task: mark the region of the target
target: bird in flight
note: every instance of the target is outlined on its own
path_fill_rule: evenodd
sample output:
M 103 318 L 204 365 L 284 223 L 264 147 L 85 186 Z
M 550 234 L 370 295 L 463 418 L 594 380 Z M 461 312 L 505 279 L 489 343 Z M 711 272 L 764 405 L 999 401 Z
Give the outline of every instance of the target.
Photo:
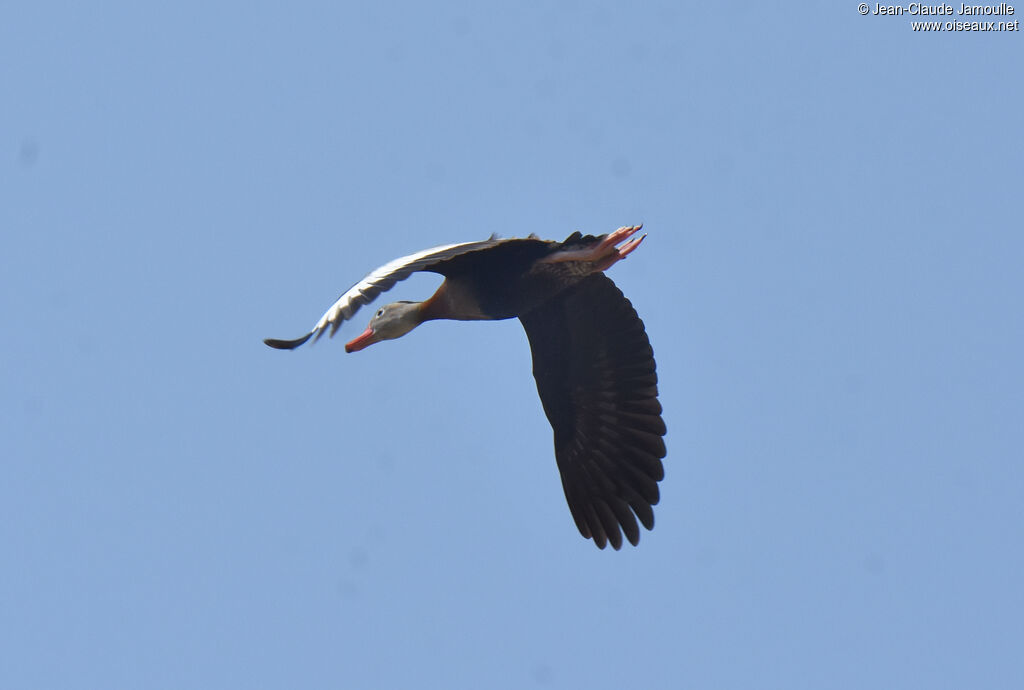
M 520 319 L 530 343 L 534 375 L 541 402 L 554 433 L 555 455 L 570 512 L 580 533 L 602 549 L 609 543 L 618 551 L 625 539 L 637 546 L 640 536 L 638 522 L 650 531 L 654 524 L 653 506 L 659 502 L 658 482 L 664 478 L 665 428 L 658 399 L 656 365 L 644 325 L 629 301 L 603 272 L 638 248 L 646 235 L 634 237 L 642 226 L 631 226 L 598 237 L 575 232 L 563 242 L 542 240 L 536 236 L 478 241 L 441 246 L 402 257 L 377 268 L 343 294 L 306 335 L 294 340 L 265 339 L 268 347 L 292 350 L 327 333 L 331 336 L 362 307 L 414 272 L 428 271 L 446 278 L 432 297 L 422 302 L 398 301 L 378 308 L 364 332 L 345 345 L 346 352 L 355 352 L 381 341 L 401 337 L 425 321 L 441 319 L 466 320 Z

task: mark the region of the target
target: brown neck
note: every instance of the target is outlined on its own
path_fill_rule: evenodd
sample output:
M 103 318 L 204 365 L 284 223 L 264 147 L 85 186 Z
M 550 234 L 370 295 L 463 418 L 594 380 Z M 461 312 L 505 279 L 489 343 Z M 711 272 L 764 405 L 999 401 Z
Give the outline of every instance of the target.
M 447 291 L 447 281 L 445 281 L 430 298 L 421 303 L 419 313 L 421 322 L 433 320 L 450 318 L 450 306 Z
M 422 303 L 420 312 L 422 321 L 441 319 L 460 320 L 484 320 L 493 318 L 481 312 L 477 298 L 471 286 L 459 281 L 452 282 L 446 279 L 431 298 Z

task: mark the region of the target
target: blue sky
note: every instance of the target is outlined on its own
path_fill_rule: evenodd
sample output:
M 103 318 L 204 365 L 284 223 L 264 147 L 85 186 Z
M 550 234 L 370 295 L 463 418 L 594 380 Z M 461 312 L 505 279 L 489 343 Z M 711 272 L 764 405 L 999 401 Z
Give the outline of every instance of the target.
M 173 8 L 40 3 L 8 9 L 0 26 L 0 309 L 5 337 L 0 342 L 0 685 L 6 688 L 377 687 L 1011 688 L 1024 684 L 1024 472 L 1021 187 L 1021 33 L 913 33 L 909 17 L 859 16 L 855 2 L 703 4 L 395 2 L 382 4 L 177 3 Z M 519 323 L 430 323 L 404 339 L 347 356 L 337 339 L 287 354 L 265 348 L 262 338 L 299 336 L 343 290 L 379 264 L 425 247 L 486 237 L 605 232 L 641 221 L 650 234 L 642 248 L 609 272 L 643 316 L 657 357 L 669 446 L 656 527 L 634 548 L 601 552 L 578 536 L 565 503 Z M 423 299 L 439 281 L 420 275 L 390 292 L 391 299 Z M 342 339 L 365 326 L 361 313 Z

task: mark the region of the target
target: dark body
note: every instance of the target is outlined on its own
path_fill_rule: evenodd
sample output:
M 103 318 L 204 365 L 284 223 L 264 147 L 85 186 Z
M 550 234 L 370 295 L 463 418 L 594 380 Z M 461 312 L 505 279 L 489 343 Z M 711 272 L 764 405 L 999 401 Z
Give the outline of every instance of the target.
M 548 264 L 545 270 L 536 270 L 536 262 L 556 252 L 564 246 L 575 246 L 572 236 L 563 243 L 545 241 L 537 239 L 511 239 L 488 250 L 456 256 L 426 270 L 444 275 L 448 284 L 445 289 L 459 294 L 472 295 L 483 318 L 496 320 L 516 317 L 549 299 L 570 286 L 571 282 L 558 280 L 558 275 L 568 273 L 555 267 L 559 264 Z

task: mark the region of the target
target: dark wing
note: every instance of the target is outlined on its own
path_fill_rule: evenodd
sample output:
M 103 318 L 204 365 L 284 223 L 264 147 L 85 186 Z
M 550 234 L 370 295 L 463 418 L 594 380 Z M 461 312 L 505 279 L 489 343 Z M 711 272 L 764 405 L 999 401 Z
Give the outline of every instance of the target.
M 637 545 L 640 534 L 637 519 L 650 531 L 654 523 L 653 507 L 659 500 L 658 482 L 665 476 L 661 461 L 667 452 L 662 438 L 666 432 L 657 395 L 656 363 L 643 324 L 631 304 L 609 278 L 602 274 L 594 274 L 533 310 L 520 316 L 531 346 L 534 374 L 544 410 L 553 428 L 556 458 L 569 508 L 581 534 L 603 549 L 609 540 L 615 549 L 622 547 L 622 530 L 631 544 Z
M 294 349 L 314 337 L 314 343 L 329 329 L 332 337 L 343 322 L 351 318 L 360 307 L 371 302 L 398 282 L 405 279 L 415 272 L 429 270 L 438 264 L 462 255 L 487 249 L 514 240 L 492 237 L 488 240 L 447 245 L 424 250 L 411 255 L 396 259 L 374 270 L 342 295 L 324 314 L 309 333 L 295 340 L 265 339 L 265 344 L 277 349 Z

